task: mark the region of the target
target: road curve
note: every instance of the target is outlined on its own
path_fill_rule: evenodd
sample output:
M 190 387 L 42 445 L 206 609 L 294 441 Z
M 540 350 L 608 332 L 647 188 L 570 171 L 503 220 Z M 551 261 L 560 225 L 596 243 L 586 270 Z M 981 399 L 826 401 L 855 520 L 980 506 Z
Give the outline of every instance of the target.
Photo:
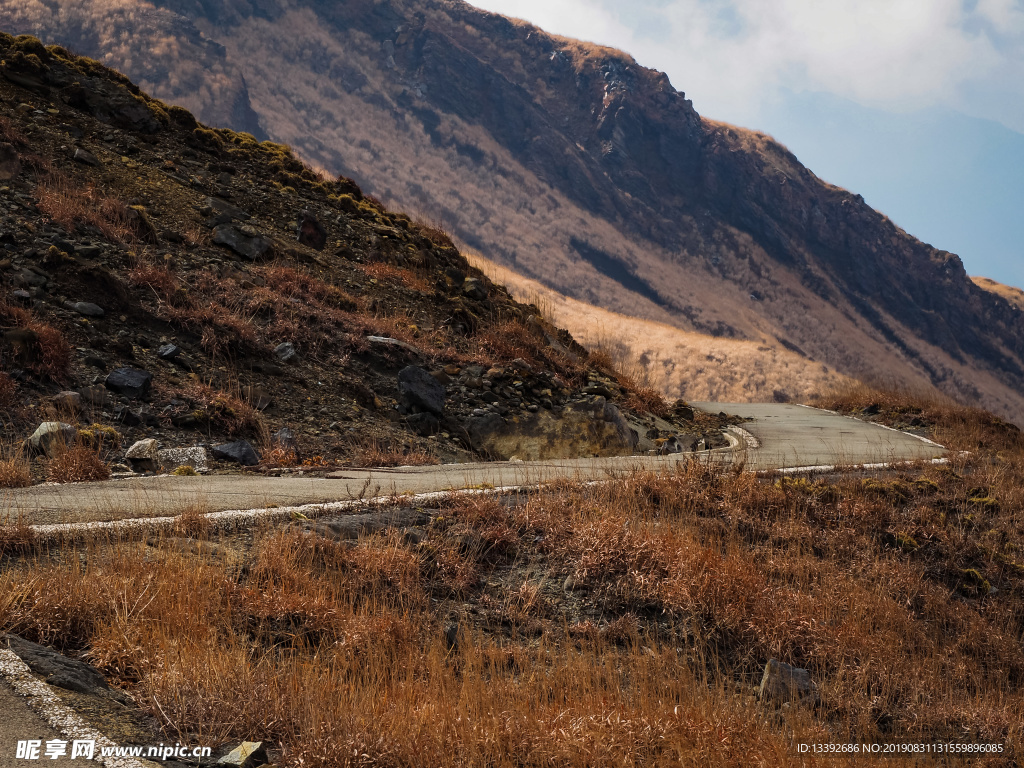
M 749 419 L 733 437 L 734 448 L 696 454 L 518 462 L 499 462 L 385 469 L 344 469 L 323 477 L 291 475 L 278 477 L 245 474 L 192 477 L 140 477 L 93 483 L 36 486 L 0 492 L 0 519 L 20 519 L 31 524 L 71 523 L 175 515 L 192 508 L 202 512 L 292 506 L 367 498 L 393 493 L 406 494 L 479 487 L 528 486 L 560 478 L 601 479 L 636 469 L 667 470 L 694 457 L 718 463 L 741 464 L 750 471 L 825 465 L 846 465 L 932 459 L 944 455 L 944 448 L 910 435 L 824 411 L 794 405 L 695 403 L 696 407 L 716 413 L 722 411 Z

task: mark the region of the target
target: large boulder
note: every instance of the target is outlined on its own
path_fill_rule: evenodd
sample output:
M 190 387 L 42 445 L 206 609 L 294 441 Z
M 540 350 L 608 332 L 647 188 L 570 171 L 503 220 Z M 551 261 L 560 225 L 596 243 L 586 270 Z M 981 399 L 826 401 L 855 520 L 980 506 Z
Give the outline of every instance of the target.
M 115 370 L 106 377 L 104 384 L 108 389 L 131 399 L 140 399 L 145 397 L 149 392 L 153 377 L 151 373 L 145 370 L 127 367 L 123 367 Z
M 151 438 L 136 441 L 126 452 L 125 457 L 134 471 L 139 472 L 155 472 L 159 467 L 159 453 L 158 440 Z
M 198 472 L 204 472 L 208 469 L 206 450 L 201 446 L 161 449 L 157 455 L 157 461 L 162 471 L 171 472 L 182 466 L 190 467 Z
M 247 441 L 239 440 L 234 442 L 217 445 L 211 448 L 211 452 L 214 458 L 220 460 L 239 464 L 243 466 L 254 466 L 258 464 L 260 459 L 254 448 Z
M 504 418 L 496 412 L 488 411 L 477 412 L 468 418 L 464 425 L 473 449 L 499 459 L 508 459 L 514 456 L 524 460 L 632 455 L 640 442 L 637 432 L 629 426 L 616 406 L 599 397 L 590 402 L 570 405 L 559 416 L 543 409 L 535 413 L 523 412 L 513 413 Z
M 402 404 L 411 409 L 430 412 L 438 416 L 444 415 L 446 393 L 443 385 L 427 371 L 415 366 L 408 366 L 400 371 L 398 377 L 398 384 Z
M 212 242 L 227 247 L 247 260 L 254 261 L 269 257 L 273 252 L 273 244 L 251 227 L 228 224 L 223 224 L 215 227 L 213 231 Z
M 41 454 L 51 458 L 67 448 L 74 443 L 77 437 L 78 431 L 75 427 L 67 423 L 50 421 L 40 424 L 26 442 L 27 447 L 32 453 L 37 455 Z

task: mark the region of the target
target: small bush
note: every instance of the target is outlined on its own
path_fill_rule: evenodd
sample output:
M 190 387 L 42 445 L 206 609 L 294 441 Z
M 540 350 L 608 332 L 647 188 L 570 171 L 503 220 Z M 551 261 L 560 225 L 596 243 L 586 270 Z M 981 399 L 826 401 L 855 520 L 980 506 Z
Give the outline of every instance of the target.
M 47 478 L 52 482 L 63 483 L 100 481 L 109 479 L 111 473 L 109 468 L 98 455 L 97 451 L 84 445 L 76 445 L 61 453 L 50 460 L 47 469 Z
M 32 484 L 32 480 L 29 471 L 28 463 L 24 459 L 16 457 L 0 459 L 0 488 L 19 488 L 26 487 Z
M 64 177 L 56 176 L 39 185 L 36 190 L 39 210 L 57 224 L 70 233 L 74 233 L 81 226 L 91 226 L 98 230 L 102 236 L 113 242 L 130 243 L 135 241 L 136 234 L 131 222 L 129 210 L 122 202 L 102 195 L 93 187 L 78 187 Z

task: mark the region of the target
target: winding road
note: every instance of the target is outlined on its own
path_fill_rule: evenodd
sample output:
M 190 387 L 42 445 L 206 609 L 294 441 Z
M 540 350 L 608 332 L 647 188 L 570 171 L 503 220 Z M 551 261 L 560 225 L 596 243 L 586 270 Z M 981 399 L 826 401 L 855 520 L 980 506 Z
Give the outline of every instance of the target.
M 463 464 L 387 469 L 345 469 L 322 476 L 211 475 L 199 477 L 139 477 L 84 484 L 44 485 L 6 491 L 0 497 L 0 518 L 20 519 L 36 526 L 176 515 L 190 509 L 205 512 L 262 509 L 346 501 L 392 494 L 419 494 L 455 489 L 528 486 L 560 478 L 599 479 L 636 469 L 663 470 L 697 457 L 710 462 L 742 466 L 748 470 L 812 471 L 829 469 L 837 465 L 873 465 L 918 460 L 932 460 L 946 455 L 943 447 L 919 437 L 825 411 L 796 405 L 768 404 L 694 403 L 695 407 L 715 413 L 723 412 L 749 419 L 739 428 L 730 429 L 731 448 L 705 452 L 657 456 Z

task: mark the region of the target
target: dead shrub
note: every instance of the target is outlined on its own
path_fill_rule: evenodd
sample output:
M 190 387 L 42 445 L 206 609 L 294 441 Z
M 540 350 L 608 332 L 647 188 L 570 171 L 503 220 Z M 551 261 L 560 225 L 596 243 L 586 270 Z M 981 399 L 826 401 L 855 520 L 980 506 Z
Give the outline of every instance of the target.
M 11 408 L 17 401 L 17 386 L 14 380 L 5 372 L 0 372 L 0 408 Z
M 0 521 L 0 556 L 22 555 L 27 554 L 33 550 L 38 540 L 38 536 L 26 519 L 20 516 L 15 521 Z M 4 463 L 0 460 L 0 474 Z M 1 479 L 0 487 L 4 487 Z M 0 618 L 2 618 L 2 610 L 0 610 Z M 21 487 L 19 486 L 6 486 L 10 487 Z M 4 602 L 0 598 L 0 603 Z
M 220 390 L 210 385 L 193 379 L 181 394 L 192 403 L 192 415 L 213 428 L 233 437 L 245 434 L 258 434 L 263 430 L 264 424 L 259 412 L 239 394 Z
M 29 470 L 28 462 L 23 457 L 11 457 L 7 458 L 0 458 L 0 488 L 18 488 L 27 487 L 32 484 L 32 480 Z
M 52 482 L 63 483 L 100 481 L 109 479 L 111 473 L 109 468 L 100 457 L 96 450 L 84 445 L 75 445 L 59 453 L 50 460 L 47 465 L 47 479 Z
M 65 382 L 70 372 L 72 356 L 72 348 L 62 333 L 57 329 L 36 319 L 31 311 L 11 304 L 5 301 L 0 301 L 0 321 L 12 324 L 22 332 L 23 337 L 9 342 L 16 362 L 39 376 L 58 382 Z M 4 335 L 11 338 L 9 333 Z

